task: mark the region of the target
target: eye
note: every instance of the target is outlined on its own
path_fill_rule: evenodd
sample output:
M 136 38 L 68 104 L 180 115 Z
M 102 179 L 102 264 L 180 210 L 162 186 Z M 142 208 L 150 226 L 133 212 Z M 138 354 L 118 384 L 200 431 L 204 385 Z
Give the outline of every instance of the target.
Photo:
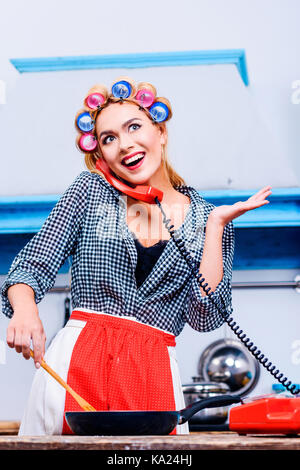
M 111 142 L 110 140 L 108 143 L 108 139 L 113 138 L 115 137 L 111 135 L 110 135 L 106 137 L 105 137 L 102 142 L 103 146 L 104 145 Z
M 130 125 L 129 128 L 133 127 L 134 126 L 138 129 L 142 126 L 136 123 L 134 123 Z

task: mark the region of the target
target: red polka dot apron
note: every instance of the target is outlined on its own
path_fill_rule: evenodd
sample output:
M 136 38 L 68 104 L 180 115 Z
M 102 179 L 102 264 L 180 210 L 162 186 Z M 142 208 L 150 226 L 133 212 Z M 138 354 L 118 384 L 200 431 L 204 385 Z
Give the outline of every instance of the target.
M 104 314 L 73 310 L 70 320 L 78 320 L 87 322 L 79 335 L 72 352 L 67 378 L 67 382 L 72 388 L 98 411 L 112 410 L 116 411 L 135 410 L 146 411 L 146 410 L 167 411 L 176 410 L 173 385 L 168 346 L 175 346 L 175 336 L 171 334 L 130 319 Z M 64 411 L 81 411 L 80 407 L 68 392 L 65 401 Z M 62 434 L 73 434 L 64 417 Z M 171 433 L 176 435 L 176 429 Z
M 175 347 L 175 335 L 160 329 L 143 324 L 132 317 L 122 317 L 77 307 L 72 313 L 68 322 L 56 335 L 48 347 L 44 359 L 73 389 L 99 411 L 111 410 L 120 411 L 137 410 L 146 411 L 156 410 L 160 411 L 181 410 L 185 405 Z M 42 435 L 59 435 L 72 433 L 65 420 L 65 412 L 81 410 L 71 396 L 41 367 L 35 373 L 26 407 L 20 425 L 19 436 Z M 189 434 L 188 423 L 177 425 L 172 434 Z

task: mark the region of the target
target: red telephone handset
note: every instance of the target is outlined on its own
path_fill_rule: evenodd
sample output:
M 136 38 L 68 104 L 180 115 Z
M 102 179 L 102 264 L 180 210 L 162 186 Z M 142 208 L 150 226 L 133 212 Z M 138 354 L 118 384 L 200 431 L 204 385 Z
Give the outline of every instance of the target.
M 156 196 L 160 202 L 163 197 L 163 192 L 157 189 L 150 186 L 142 185 L 136 185 L 133 189 L 113 176 L 109 167 L 106 162 L 102 159 L 98 159 L 96 163 L 96 168 L 103 173 L 107 181 L 114 187 L 120 191 L 130 196 L 135 199 L 141 200 L 154 205 Z

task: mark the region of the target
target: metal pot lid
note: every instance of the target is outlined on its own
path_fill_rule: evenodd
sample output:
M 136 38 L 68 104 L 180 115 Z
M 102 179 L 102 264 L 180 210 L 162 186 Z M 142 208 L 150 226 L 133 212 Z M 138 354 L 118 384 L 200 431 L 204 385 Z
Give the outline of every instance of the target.
M 192 393 L 203 394 L 216 393 L 220 394 L 224 393 L 228 393 L 230 390 L 229 386 L 227 384 L 219 382 L 194 382 L 192 383 L 183 385 L 182 388 L 184 393 Z
M 243 396 L 253 390 L 258 381 L 260 373 L 259 363 L 242 344 L 239 340 L 229 339 L 221 339 L 210 344 L 203 352 L 199 360 L 198 367 L 198 373 L 207 381 L 221 382 L 227 384 L 229 387 L 231 395 L 236 395 Z

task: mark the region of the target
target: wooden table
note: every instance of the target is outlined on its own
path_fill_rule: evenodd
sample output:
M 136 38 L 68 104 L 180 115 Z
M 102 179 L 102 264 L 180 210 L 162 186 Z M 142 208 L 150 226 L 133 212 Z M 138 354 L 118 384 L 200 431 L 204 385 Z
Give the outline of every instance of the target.
M 187 451 L 198 450 L 300 450 L 300 437 L 255 435 L 239 436 L 238 434 L 230 432 L 197 432 L 182 436 L 102 436 L 98 437 L 94 436 L 43 436 L 19 437 L 16 435 L 0 435 L 0 450 L 104 450 L 108 451 L 115 450 L 162 450 L 183 450 Z

